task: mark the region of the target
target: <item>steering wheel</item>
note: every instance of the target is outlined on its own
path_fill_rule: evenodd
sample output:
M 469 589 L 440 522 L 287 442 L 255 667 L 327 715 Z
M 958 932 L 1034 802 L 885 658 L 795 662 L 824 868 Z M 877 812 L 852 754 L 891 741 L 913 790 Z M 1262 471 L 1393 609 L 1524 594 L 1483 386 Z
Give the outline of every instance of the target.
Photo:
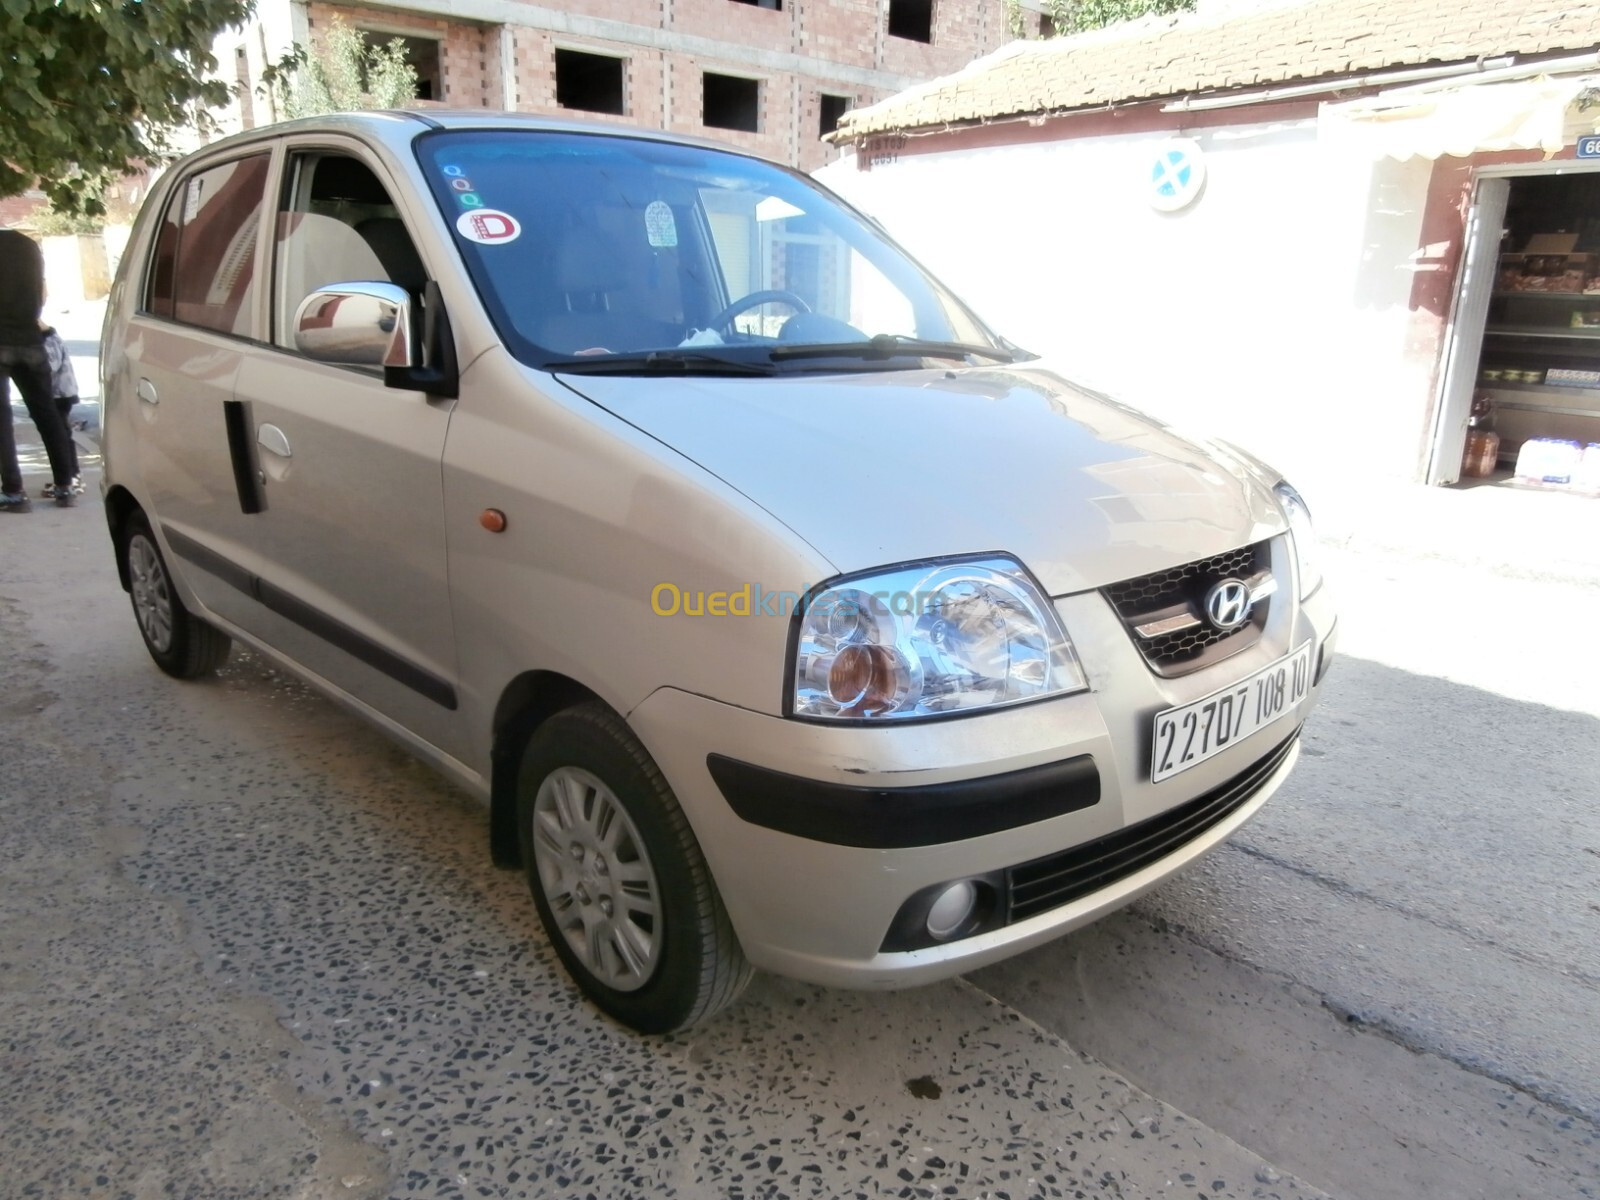
M 800 297 L 791 291 L 774 289 L 754 291 L 735 301 L 711 320 L 709 328 L 720 331 L 728 330 L 734 318 L 750 309 L 769 302 L 781 302 L 802 313 L 811 313 L 811 307 Z

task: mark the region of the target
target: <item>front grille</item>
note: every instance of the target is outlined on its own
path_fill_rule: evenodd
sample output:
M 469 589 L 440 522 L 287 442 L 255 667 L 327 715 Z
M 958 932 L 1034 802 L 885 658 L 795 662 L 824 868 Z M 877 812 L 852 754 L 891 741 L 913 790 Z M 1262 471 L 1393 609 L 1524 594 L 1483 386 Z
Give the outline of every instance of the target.
M 1204 619 L 1203 604 L 1206 593 L 1213 584 L 1227 578 L 1247 579 L 1270 567 L 1270 547 L 1265 541 L 1214 556 L 1107 586 L 1103 592 L 1123 620 L 1147 661 L 1160 674 L 1170 676 L 1185 674 L 1254 645 L 1264 625 L 1271 600 L 1257 602 L 1250 621 L 1232 631 L 1219 630 Z M 1141 637 L 1133 632 L 1135 626 L 1166 616 L 1186 613 L 1201 620 L 1199 625 L 1150 638 Z
M 1252 798 L 1289 755 L 1300 732 L 1298 728 L 1286 740 L 1238 776 L 1210 792 L 1158 816 L 1080 846 L 1009 869 L 1006 873 L 1007 923 L 1026 919 L 1099 890 L 1156 862 L 1228 817 Z

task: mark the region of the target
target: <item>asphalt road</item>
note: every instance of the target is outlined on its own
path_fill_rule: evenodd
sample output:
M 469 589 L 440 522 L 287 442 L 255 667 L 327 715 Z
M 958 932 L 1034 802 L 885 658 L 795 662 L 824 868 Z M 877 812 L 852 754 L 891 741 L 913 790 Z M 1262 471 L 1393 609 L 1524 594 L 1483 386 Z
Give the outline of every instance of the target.
M 488 867 L 483 810 L 373 732 L 252 656 L 239 654 L 214 683 L 178 685 L 148 664 L 116 579 L 93 497 L 77 510 L 43 507 L 0 528 L 0 830 L 0 1197 L 382 1197 L 1126 1196 L 1561 1197 L 1600 1195 L 1600 656 L 1594 588 L 1400 556 L 1335 554 L 1344 650 L 1295 777 L 1262 816 L 1216 855 L 1123 915 L 969 979 L 892 995 L 843 994 L 762 977 L 738 1009 L 690 1036 L 639 1039 L 593 1014 L 558 971 L 518 877 Z

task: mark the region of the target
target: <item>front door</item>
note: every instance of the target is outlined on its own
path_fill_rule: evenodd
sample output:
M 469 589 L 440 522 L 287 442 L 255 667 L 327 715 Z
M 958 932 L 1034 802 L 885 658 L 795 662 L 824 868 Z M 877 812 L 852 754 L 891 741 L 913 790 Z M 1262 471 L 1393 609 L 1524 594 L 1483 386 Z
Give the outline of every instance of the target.
M 267 640 L 316 674 L 453 758 L 466 753 L 456 709 L 456 657 L 447 576 L 441 465 L 453 402 L 385 386 L 380 370 L 318 363 L 294 351 L 293 317 L 304 296 L 331 283 L 390 281 L 419 292 L 427 277 L 405 223 L 375 165 L 354 148 L 291 145 L 285 161 L 281 202 L 275 216 L 271 346 L 257 347 L 242 362 L 235 389 L 252 433 L 263 501 L 254 539 L 261 561 L 259 591 Z

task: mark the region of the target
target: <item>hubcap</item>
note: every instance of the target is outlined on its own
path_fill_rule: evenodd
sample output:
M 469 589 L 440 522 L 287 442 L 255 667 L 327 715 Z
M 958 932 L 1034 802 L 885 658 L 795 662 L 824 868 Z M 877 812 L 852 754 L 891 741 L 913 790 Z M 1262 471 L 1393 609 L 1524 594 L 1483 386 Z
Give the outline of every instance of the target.
M 541 783 L 535 799 L 532 823 L 534 854 L 539 884 L 558 928 L 572 951 L 602 984 L 619 991 L 634 991 L 648 982 L 658 964 L 662 942 L 659 886 L 638 830 L 612 791 L 594 775 L 576 767 L 562 767 L 550 773 Z
M 148 643 L 159 653 L 166 653 L 171 649 L 173 624 L 172 600 L 169 583 L 158 551 L 142 532 L 130 539 L 127 553 L 133 607 L 142 632 Z

